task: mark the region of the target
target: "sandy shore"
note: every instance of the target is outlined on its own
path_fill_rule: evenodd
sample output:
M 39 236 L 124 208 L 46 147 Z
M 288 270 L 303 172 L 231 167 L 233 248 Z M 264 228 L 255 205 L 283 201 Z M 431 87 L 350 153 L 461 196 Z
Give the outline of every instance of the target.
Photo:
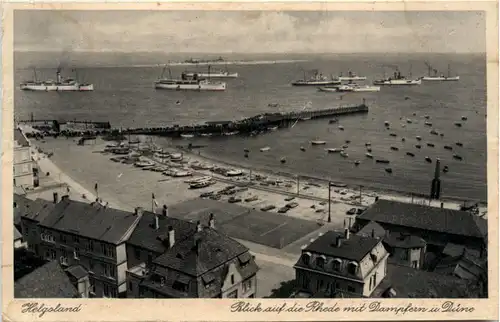
M 219 191 L 229 185 L 234 185 L 247 188 L 233 195 L 242 199 L 241 205 L 256 209 L 272 205 L 277 208 L 269 211 L 275 212 L 290 201 L 285 198 L 294 197 L 299 206 L 288 211 L 286 215 L 325 223 L 328 218 L 328 184 L 300 180 L 298 186 L 299 194 L 297 194 L 297 181 L 289 178 L 261 171 L 252 171 L 251 185 L 248 170 L 244 170 L 244 176 L 230 178 L 207 170 L 193 170 L 193 165 L 207 164 L 228 169 L 242 168 L 196 154 L 183 151 L 184 159 L 182 163 L 169 163 L 171 166 L 191 170 L 194 176 L 211 176 L 216 180 L 216 184 L 206 188 L 192 190 L 185 181 L 190 178 L 176 178 L 135 167 L 131 164 L 126 164 L 109 161 L 114 155 L 102 152 L 107 143 L 99 139 L 94 145 L 78 146 L 73 140 L 60 139 L 49 139 L 44 142 L 35 142 L 45 151 L 54 153 L 53 160 L 69 180 L 73 181 L 89 194 L 97 182 L 99 186 L 99 197 L 114 207 L 131 210 L 139 205 L 148 209 L 152 208 L 151 194 L 154 193 L 158 204 L 173 204 L 199 197 L 204 192 Z M 352 208 L 367 207 L 375 201 L 375 197 L 412 203 L 412 197 L 362 189 L 360 203 L 360 191 L 346 188 L 331 187 L 331 195 L 330 216 L 332 225 L 342 227 L 347 211 Z M 460 204 L 452 201 L 443 201 L 446 208 L 459 209 Z M 414 198 L 413 202 L 417 202 L 429 204 L 428 200 Z M 244 199 L 255 196 L 259 199 L 245 203 Z M 441 201 L 432 201 L 431 205 L 439 208 Z M 230 196 L 222 196 L 221 201 L 226 203 Z M 95 192 L 89 195 L 95 198 Z

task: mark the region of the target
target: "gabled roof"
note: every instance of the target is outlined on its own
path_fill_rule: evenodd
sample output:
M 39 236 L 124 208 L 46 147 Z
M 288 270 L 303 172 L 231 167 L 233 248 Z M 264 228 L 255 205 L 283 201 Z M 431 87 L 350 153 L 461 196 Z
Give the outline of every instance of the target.
M 202 231 L 196 233 L 177 243 L 170 249 L 154 260 L 154 264 L 173 269 L 192 276 L 200 276 L 209 271 L 248 251 L 248 248 L 227 236 L 213 229 L 205 227 Z M 196 241 L 199 241 L 198 249 L 196 249 Z
M 17 207 L 14 209 L 15 215 L 20 217 L 25 218 L 39 222 L 43 220 L 51 213 L 55 206 L 55 204 L 46 200 L 42 199 L 31 200 L 22 196 L 14 195 L 14 201 Z
M 137 223 L 140 218 L 133 213 L 106 207 L 96 203 L 90 204 L 68 199 L 65 199 L 56 204 L 54 208 L 46 218 L 40 222 L 40 226 L 75 234 L 85 237 L 114 244 L 119 244 L 125 241 L 124 239 L 130 231 Z
M 14 132 L 14 141 L 18 142 L 16 143 L 23 147 L 27 147 L 30 146 L 29 142 L 25 136 L 20 129 L 15 129 Z
M 340 258 L 359 262 L 381 241 L 380 239 L 359 235 L 351 234 L 348 240 L 344 239 L 343 240 L 344 234 L 336 231 L 330 231 L 319 237 L 304 249 L 303 252 L 311 252 L 328 256 Z M 337 236 L 338 237 L 342 238 L 341 246 L 337 248 L 336 243 Z
M 382 281 L 373 292 L 370 297 L 380 298 L 385 297 L 389 289 L 393 290 L 391 297 L 398 298 L 473 298 L 478 297 L 476 290 L 469 282 L 453 276 L 439 274 L 416 269 L 400 265 L 388 264 L 387 269 L 387 274 Z
M 168 227 L 172 226 L 175 236 L 175 242 L 177 243 L 183 240 L 188 236 L 194 234 L 196 230 L 196 224 L 179 219 L 162 215 L 158 215 L 159 229 L 157 230 L 154 228 L 155 214 L 148 212 L 144 212 L 137 225 L 127 242 L 128 244 L 146 249 L 154 252 L 161 253 L 168 249 L 168 248 L 162 240 L 168 240 Z
M 22 235 L 16 227 L 14 225 L 13 240 L 15 241 L 21 239 L 22 239 Z
M 412 235 L 402 233 L 398 233 L 392 232 L 394 233 L 389 233 L 383 238 L 383 243 L 391 247 L 396 248 L 402 248 L 406 249 L 415 248 L 421 248 L 425 247 L 427 243 L 422 238 Z
M 384 228 L 377 223 L 373 221 L 369 223 L 356 233 L 357 235 L 361 235 L 369 237 L 373 237 L 372 235 L 374 234 L 374 237 L 379 237 L 382 238 L 385 236 L 386 232 Z
M 484 238 L 486 230 L 487 224 L 485 220 L 473 215 L 469 212 L 428 206 L 381 199 L 374 204 L 360 215 L 357 218 L 364 220 L 385 224 L 389 224 L 457 235 L 471 237 Z
M 80 265 L 74 265 L 70 267 L 69 267 L 65 270 L 67 273 L 73 277 L 78 280 L 87 276 L 88 276 L 88 273 L 86 269 Z
M 52 261 L 38 268 L 29 274 L 16 281 L 14 285 L 14 293 L 16 298 L 73 298 L 78 297 L 78 291 L 71 283 L 68 277 L 57 261 Z

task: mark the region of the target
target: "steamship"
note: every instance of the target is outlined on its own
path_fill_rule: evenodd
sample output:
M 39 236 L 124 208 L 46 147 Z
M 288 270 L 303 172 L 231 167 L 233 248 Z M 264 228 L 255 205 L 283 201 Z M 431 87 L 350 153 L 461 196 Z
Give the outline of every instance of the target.
M 422 76 L 422 80 L 427 81 L 458 81 L 460 78 L 460 76 L 451 76 L 451 69 L 449 64 L 448 67 L 448 74 L 445 76 L 442 72 L 439 76 L 438 74 L 438 70 L 433 68 L 430 64 L 426 63 L 426 64 L 428 68 L 428 75 L 423 77 Z
M 338 78 L 341 81 L 362 81 L 367 79 L 367 77 L 363 76 L 359 76 L 355 73 L 351 71 L 349 71 L 347 76 L 343 76 L 343 74 L 341 73 Z
M 199 91 L 225 91 L 226 87 L 226 82 L 214 82 L 208 79 L 202 78 L 197 74 L 193 74 L 192 77 L 185 73 L 181 73 L 181 79 L 176 79 L 172 78 L 170 68 L 168 68 L 169 78 L 164 78 L 164 74 L 167 68 L 166 66 L 163 70 L 159 80 L 154 83 L 156 89 L 178 90 Z M 210 65 L 208 71 L 208 75 L 210 75 Z
M 300 80 L 297 80 L 291 83 L 294 86 L 321 86 L 336 85 L 340 85 L 341 81 L 332 77 L 330 79 L 325 76 L 317 70 L 313 70 L 313 76 L 309 78 L 306 77 L 306 73 L 304 70 L 304 78 Z
M 198 75 L 198 77 L 202 77 L 202 78 L 206 77 L 215 78 L 237 78 L 239 73 L 235 72 L 232 73 L 228 71 L 227 66 L 225 69 L 221 69 L 213 72 L 208 73 L 190 72 L 185 72 L 186 77 L 194 77 L 194 75 Z
M 421 85 L 422 81 L 422 79 L 409 79 L 402 75 L 400 71 L 396 71 L 393 76 L 395 76 L 393 78 L 389 77 L 384 79 L 376 80 L 372 83 L 375 85 Z
M 40 81 L 37 79 L 36 68 L 34 71 L 34 81 L 27 81 L 20 84 L 20 90 L 37 91 L 93 91 L 94 89 L 93 84 L 80 83 L 76 80 L 78 77 L 75 69 L 76 79 L 69 78 L 65 79 L 61 76 L 61 68 L 58 68 L 56 74 L 57 80 L 55 81 L 50 80 L 44 81 Z

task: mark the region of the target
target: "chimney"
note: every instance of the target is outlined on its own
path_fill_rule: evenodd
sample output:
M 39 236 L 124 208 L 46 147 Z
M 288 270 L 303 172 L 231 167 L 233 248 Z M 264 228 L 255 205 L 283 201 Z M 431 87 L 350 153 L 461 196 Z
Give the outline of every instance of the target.
M 53 194 L 53 203 L 56 204 L 60 201 L 59 200 L 58 194 L 59 193 L 55 192 Z
M 17 202 L 14 201 L 13 205 L 15 209 L 16 207 L 17 209 Z
M 156 213 L 154 216 L 154 229 L 157 230 L 159 229 L 159 217 Z
M 375 238 L 375 229 L 372 229 L 371 237 L 374 238 Z
M 350 233 L 349 228 L 346 228 L 345 231 L 345 239 L 348 240 L 350 236 Z
M 134 211 L 134 214 L 137 216 L 142 216 L 143 212 L 143 208 L 141 207 L 136 207 Z
M 215 229 L 215 223 L 214 214 L 212 213 L 210 213 L 209 222 L 209 226 L 210 228 Z
M 165 205 L 163 205 L 162 211 L 162 215 L 166 217 L 168 217 L 168 207 Z
M 200 221 L 197 221 L 197 231 L 200 232 L 202 231 L 202 226 Z
M 197 255 L 198 254 L 200 253 L 201 240 L 200 238 L 195 238 L 195 242 L 194 249 Z
M 173 246 L 175 243 L 175 232 L 172 226 L 169 226 L 168 229 L 168 236 L 169 248 L 173 247 Z
M 445 208 L 444 207 L 444 203 L 442 201 L 440 205 L 441 209 Z
M 335 247 L 336 246 L 338 248 L 340 248 L 342 244 L 342 238 L 341 236 L 337 236 L 336 239 Z
M 379 198 L 377 195 L 375 198 L 375 202 L 376 202 L 380 199 Z

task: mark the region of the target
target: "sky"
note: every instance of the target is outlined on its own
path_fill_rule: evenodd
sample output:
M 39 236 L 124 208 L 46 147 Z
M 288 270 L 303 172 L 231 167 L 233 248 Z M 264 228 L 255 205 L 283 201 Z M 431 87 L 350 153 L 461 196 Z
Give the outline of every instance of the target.
M 93 52 L 137 52 L 158 51 L 172 53 L 353 53 L 376 52 L 482 53 L 486 51 L 485 12 L 466 12 L 450 11 L 433 12 L 327 11 L 291 12 L 259 11 L 42 11 L 21 10 L 14 14 L 14 50 L 20 51 Z

